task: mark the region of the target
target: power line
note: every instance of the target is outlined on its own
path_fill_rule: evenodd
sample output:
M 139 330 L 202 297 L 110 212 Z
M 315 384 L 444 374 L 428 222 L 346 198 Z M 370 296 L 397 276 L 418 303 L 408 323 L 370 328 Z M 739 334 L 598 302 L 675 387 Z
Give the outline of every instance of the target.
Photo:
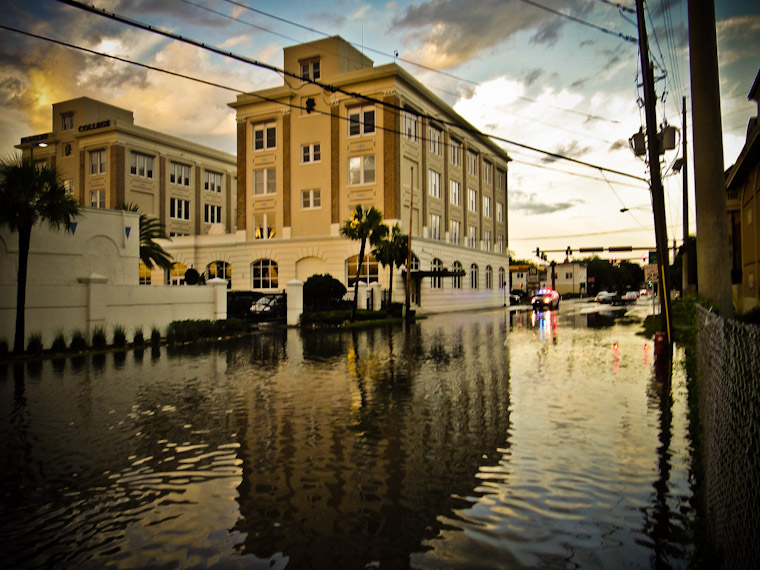
M 628 7 L 618 3 L 613 2 L 609 0 L 597 0 L 605 4 L 618 8 L 619 11 L 624 12 L 631 13 L 635 13 L 635 9 Z
M 613 31 L 570 15 L 564 13 L 542 5 L 532 1 L 533 0 L 520 0 L 522 2 L 532 6 L 549 12 L 572 21 L 586 26 L 601 32 L 618 37 L 628 42 L 634 43 L 638 42 L 637 38 Z
M 630 228 L 597 232 L 588 232 L 577 234 L 571 234 L 544 236 L 522 237 L 517 238 L 510 236 L 510 242 L 517 241 L 533 241 L 538 240 L 561 239 L 593 236 L 610 235 L 626 233 L 641 232 L 642 228 Z M 645 229 L 649 230 L 653 229 L 653 226 Z
M 468 132 L 477 136 L 513 145 L 547 155 L 554 158 L 568 161 L 588 167 L 647 182 L 644 178 L 627 173 L 578 160 L 556 153 L 544 150 L 494 135 L 485 134 L 465 121 L 461 123 L 450 121 L 372 97 L 365 94 L 347 90 L 336 86 L 305 78 L 297 74 L 257 60 L 236 54 L 196 40 L 110 12 L 72 0 L 57 0 L 61 3 L 121 22 L 125 24 L 197 47 L 228 58 L 259 67 L 305 82 L 313 84 L 331 93 L 337 92 L 401 112 L 405 112 Z

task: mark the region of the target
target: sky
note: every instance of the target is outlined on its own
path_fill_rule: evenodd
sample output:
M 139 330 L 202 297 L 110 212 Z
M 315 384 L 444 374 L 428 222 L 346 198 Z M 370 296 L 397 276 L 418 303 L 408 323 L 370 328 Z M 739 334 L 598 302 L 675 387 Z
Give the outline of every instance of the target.
M 629 138 L 645 124 L 635 15 L 634 0 L 418 0 L 414 1 L 336 0 L 87 0 L 87 4 L 281 68 L 284 47 L 335 35 L 343 36 L 379 65 L 396 60 L 471 123 L 493 139 L 512 156 L 508 176 L 509 247 L 515 258 L 534 260 L 537 246 L 552 260 L 563 261 L 568 246 L 576 259 L 590 255 L 578 250 L 591 247 L 649 247 L 655 244 L 650 193 L 646 182 L 649 167 L 629 149 Z M 235 112 L 229 106 L 237 92 L 160 73 L 3 29 L 0 36 L 0 156 L 11 156 L 21 137 L 51 131 L 51 104 L 85 95 L 133 111 L 136 124 L 230 152 L 236 153 Z M 122 24 L 54 0 L 4 0 L 0 25 L 213 82 L 238 90 L 251 91 L 283 84 L 279 74 Z M 717 0 L 716 11 L 725 167 L 730 166 L 742 150 L 748 121 L 758 108 L 746 98 L 760 64 L 760 3 L 747 0 Z M 686 0 L 649 0 L 646 13 L 651 57 L 655 63 L 658 122 L 682 128 L 682 97 L 687 101 L 687 142 L 692 140 Z M 671 169 L 680 152 L 680 146 L 662 157 L 668 238 L 680 242 L 683 234 L 682 176 Z M 689 181 L 690 234 L 696 233 L 693 182 Z M 643 251 L 598 255 L 641 262 Z M 549 156 L 547 151 L 593 165 L 586 166 Z

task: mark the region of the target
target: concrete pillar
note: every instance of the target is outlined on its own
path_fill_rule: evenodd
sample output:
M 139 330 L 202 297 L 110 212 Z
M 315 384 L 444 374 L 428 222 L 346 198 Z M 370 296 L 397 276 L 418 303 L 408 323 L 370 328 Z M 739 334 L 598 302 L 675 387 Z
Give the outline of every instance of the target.
M 101 327 L 106 331 L 106 304 L 107 296 L 106 285 L 108 281 L 107 277 L 94 273 L 89 276 L 77 278 L 78 282 L 87 286 L 87 292 L 86 331 L 88 342 L 91 341 L 92 330 L 96 327 Z
M 372 292 L 371 297 L 372 301 L 372 305 L 371 309 L 378 312 L 381 308 L 382 294 L 381 290 L 381 286 L 379 282 L 374 282 L 370 284 L 369 289 Z
M 220 278 L 214 278 L 207 281 L 207 286 L 210 286 L 214 288 L 214 320 L 223 320 L 227 318 L 227 287 L 228 283 L 226 279 Z
M 297 326 L 300 321 L 300 317 L 303 312 L 304 303 L 303 300 L 303 289 L 304 283 L 299 280 L 292 280 L 287 283 L 287 326 Z
M 361 281 L 358 283 L 357 298 L 357 309 L 367 309 L 367 283 Z

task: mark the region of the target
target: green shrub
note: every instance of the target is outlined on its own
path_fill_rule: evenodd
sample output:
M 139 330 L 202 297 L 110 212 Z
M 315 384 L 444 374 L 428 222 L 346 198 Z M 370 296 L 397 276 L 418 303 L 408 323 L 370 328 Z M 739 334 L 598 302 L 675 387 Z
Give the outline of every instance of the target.
M 167 338 L 170 343 L 177 343 L 192 342 L 204 339 L 210 339 L 235 335 L 240 333 L 243 329 L 243 321 L 237 319 L 213 320 L 193 320 L 173 321 L 169 326 L 167 333 Z
M 304 284 L 303 293 L 304 311 L 323 311 L 338 308 L 341 300 L 346 293 L 346 287 L 338 280 L 328 274 L 322 275 L 313 275 L 308 278 Z
M 141 346 L 145 344 L 145 340 L 143 331 L 141 327 L 136 327 L 133 332 L 133 344 L 136 346 Z
M 162 335 L 160 330 L 155 326 L 153 326 L 151 330 L 151 337 L 150 335 L 151 344 L 156 345 L 160 344 L 161 343 Z
M 56 335 L 51 346 L 51 351 L 55 353 L 60 353 L 65 351 L 67 347 L 66 342 L 65 336 L 63 331 L 59 330 Z
M 92 335 L 92 344 L 93 348 L 98 349 L 106 348 L 105 347 L 107 343 L 106 338 L 106 332 L 103 326 L 98 326 L 94 328 Z
M 120 325 L 115 325 L 113 329 L 113 345 L 117 347 L 124 347 L 126 344 L 126 331 L 124 326 Z
M 75 351 L 81 351 L 86 350 L 88 346 L 86 338 L 83 332 L 79 329 L 75 329 L 72 333 L 72 338 L 70 348 Z
M 42 334 L 39 332 L 33 332 L 29 337 L 27 345 L 27 352 L 31 354 L 39 354 L 43 351 L 42 338 Z

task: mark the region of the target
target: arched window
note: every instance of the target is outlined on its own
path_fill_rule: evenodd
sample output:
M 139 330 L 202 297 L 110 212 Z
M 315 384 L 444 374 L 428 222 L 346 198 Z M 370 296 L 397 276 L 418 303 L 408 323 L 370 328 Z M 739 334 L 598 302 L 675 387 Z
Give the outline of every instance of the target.
M 442 277 L 439 275 L 435 276 L 431 276 L 431 289 L 442 289 Z M 433 258 L 431 265 L 431 269 L 434 271 L 443 271 L 443 264 L 441 260 L 437 258 Z
M 487 264 L 485 272 L 485 288 L 488 289 L 492 289 L 493 287 L 493 270 L 491 266 Z
M 498 271 L 498 275 L 499 289 L 503 290 L 504 289 L 506 288 L 506 277 L 505 268 L 501 267 L 499 267 Z
M 452 279 L 452 287 L 455 289 L 462 289 L 462 275 L 455 275 Z M 456 272 L 457 271 L 462 271 L 462 264 L 456 260 L 452 265 L 452 270 Z
M 169 285 L 185 285 L 185 273 L 187 270 L 187 266 L 184 264 L 179 262 L 175 262 L 172 266 L 166 273 L 166 283 Z
M 478 289 L 479 285 L 478 268 L 477 264 L 472 264 L 470 268 L 470 289 Z
M 261 259 L 251 263 L 252 277 L 252 289 L 274 289 L 278 288 L 278 263 L 270 259 Z
M 229 282 L 231 279 L 231 265 L 224 261 L 217 260 L 208 264 L 206 268 L 206 282 L 214 278 L 220 278 L 225 279 Z
M 378 281 L 378 262 L 370 253 L 364 256 L 359 280 L 369 283 Z M 354 286 L 356 279 L 358 263 L 358 254 L 347 259 L 346 263 L 347 281 L 347 286 L 349 289 Z

